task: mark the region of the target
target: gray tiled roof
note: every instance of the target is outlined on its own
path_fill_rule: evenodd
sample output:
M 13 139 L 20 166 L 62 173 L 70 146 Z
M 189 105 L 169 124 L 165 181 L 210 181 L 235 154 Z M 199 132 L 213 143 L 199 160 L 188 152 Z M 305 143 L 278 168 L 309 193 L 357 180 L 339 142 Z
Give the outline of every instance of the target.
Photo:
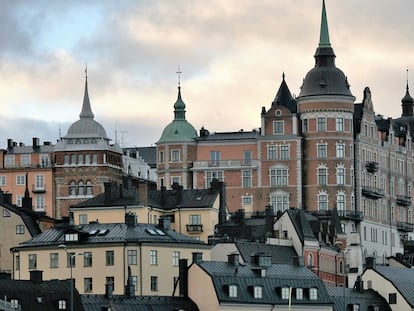
M 293 259 L 297 254 L 293 247 L 288 246 L 272 245 L 254 242 L 236 241 L 235 243 L 239 253 L 245 262 L 250 263 L 251 261 L 251 256 L 258 253 L 265 253 L 271 255 L 272 259 L 271 260 L 273 264 L 293 264 Z
M 244 131 L 242 130 L 238 132 L 219 132 L 211 133 L 208 135 L 199 137 L 199 141 L 206 141 L 225 140 L 239 140 L 252 139 L 256 139 L 259 135 L 260 137 L 260 132 L 255 130 L 251 131 Z
M 7 150 L 7 154 L 20 154 L 39 153 L 51 153 L 55 150 L 55 146 L 50 144 L 51 145 L 40 145 L 36 148 L 33 148 L 33 146 L 27 146 L 23 145 L 13 146 L 12 148 L 8 148 Z
M 257 268 L 257 266 L 251 264 L 235 266 L 226 262 L 208 261 L 197 263 L 212 279 L 217 294 L 218 300 L 222 303 L 243 303 L 278 304 L 287 305 L 289 300 L 281 298 L 279 291 L 281 287 L 304 288 L 304 296 L 302 300 L 293 299 L 293 303 L 305 305 L 326 305 L 331 304 L 331 302 L 323 282 L 312 272 L 304 267 L 282 264 L 274 264 L 267 268 L 265 277 L 261 277 L 251 268 Z M 225 288 L 231 285 L 238 285 L 237 297 L 229 297 L 228 293 Z M 252 294 L 252 286 L 262 286 L 262 298 L 254 298 Z M 306 293 L 309 288 L 317 288 L 318 292 L 316 300 L 310 300 Z
M 109 299 L 102 295 L 82 295 L 81 298 L 83 307 L 85 311 L 102 311 L 104 307 L 111 307 L 111 310 L 136 311 L 167 311 L 176 310 L 197 311 L 199 310 L 195 303 L 188 298 L 182 297 L 156 296 L 137 296 L 129 297 L 116 295 Z
M 360 291 L 350 288 L 327 286 L 326 288 L 331 299 L 334 303 L 334 311 L 342 311 L 344 304 L 344 298 L 347 305 L 351 304 L 355 304 L 359 305 L 359 310 L 369 310 L 368 307 L 373 306 L 378 306 L 380 311 L 390 311 L 392 310 L 385 299 L 377 292 L 373 290 L 366 290 Z
M 176 232 L 172 230 L 167 230 L 151 224 L 144 224 L 140 223 L 136 225 L 128 225 L 124 223 L 102 224 L 94 223 L 84 225 L 55 227 L 44 232 L 28 241 L 21 243 L 19 247 L 25 247 L 59 245 L 65 243 L 69 244 L 69 242 L 65 242 L 64 237 L 66 232 L 79 232 L 82 237 L 76 243 L 82 243 L 82 245 L 108 243 L 149 243 L 153 242 L 162 243 L 181 243 L 202 245 L 206 243 Z M 94 232 L 105 232 L 105 234 L 90 234 Z M 151 233 L 151 231 L 156 233 Z
M 217 191 L 213 191 L 210 189 L 189 189 L 185 190 L 148 190 L 148 204 L 153 207 L 162 208 L 160 209 L 168 210 L 180 207 L 181 208 L 194 208 L 211 207 L 214 203 L 219 195 Z
M 410 305 L 412 307 L 414 307 L 414 290 L 413 292 L 414 284 L 414 269 L 404 268 L 400 268 L 385 266 L 380 266 L 378 264 L 374 270 L 385 278 L 392 282 L 397 289 L 404 297 Z
M 301 209 L 289 209 L 285 212 L 287 212 L 295 228 L 297 233 L 300 238 L 302 243 L 305 239 L 309 240 L 313 240 L 317 241 L 308 220 L 306 213 Z
M 156 156 L 156 147 L 151 146 L 149 147 L 137 147 L 123 148 L 123 152 L 125 155 L 127 150 L 131 153 L 131 157 L 135 157 L 135 152 L 138 152 L 139 155 L 145 162 L 147 164 L 152 168 L 156 168 L 157 161 Z

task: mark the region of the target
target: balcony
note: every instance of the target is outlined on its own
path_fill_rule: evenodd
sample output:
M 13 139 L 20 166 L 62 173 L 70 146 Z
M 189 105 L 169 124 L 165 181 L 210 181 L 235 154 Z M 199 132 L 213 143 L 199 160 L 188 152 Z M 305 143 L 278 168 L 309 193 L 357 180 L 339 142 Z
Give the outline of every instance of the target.
M 379 165 L 378 163 L 373 161 L 368 161 L 370 162 L 366 162 L 366 170 L 370 173 L 374 173 L 378 171 L 379 169 Z
M 200 161 L 196 161 L 194 162 L 193 169 L 203 170 L 206 169 L 211 168 L 230 169 L 253 168 L 258 168 L 259 164 L 259 160 L 235 159 L 231 159 L 229 160 L 218 160 Z
M 44 183 L 43 185 L 32 185 L 32 192 L 35 193 L 44 193 L 46 192 L 46 188 Z
M 414 224 L 405 222 L 397 222 L 396 226 L 397 228 L 397 230 L 405 232 L 413 232 L 414 230 Z
M 402 195 L 397 195 L 396 202 L 398 205 L 405 206 L 410 206 L 411 204 L 411 197 Z
M 198 233 L 203 232 L 203 225 L 201 224 L 187 224 L 186 227 L 187 232 L 194 233 Z
M 339 210 L 337 211 L 339 218 L 345 220 L 362 221 L 363 219 L 363 215 L 362 211 L 348 210 Z
M 384 190 L 375 187 L 363 186 L 362 189 L 362 195 L 372 199 L 377 199 L 382 198 L 386 195 L 385 194 Z

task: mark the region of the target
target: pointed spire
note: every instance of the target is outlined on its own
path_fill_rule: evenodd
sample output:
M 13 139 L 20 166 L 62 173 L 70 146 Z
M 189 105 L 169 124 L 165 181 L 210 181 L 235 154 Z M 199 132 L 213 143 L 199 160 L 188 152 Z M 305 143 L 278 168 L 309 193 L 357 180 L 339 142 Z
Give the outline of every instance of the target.
M 81 112 L 79 116 L 81 118 L 94 118 L 94 115 L 91 109 L 91 107 L 88 92 L 88 85 L 87 66 L 85 69 L 85 87 L 83 103 Z
M 323 0 L 322 9 L 321 25 L 320 32 L 320 36 L 319 47 L 323 47 L 321 48 L 327 47 L 331 47 L 329 36 L 328 24 L 327 19 L 325 4 L 325 1 Z
M 401 101 L 402 103 L 402 117 L 407 116 L 411 117 L 414 116 L 414 100 L 412 96 L 411 96 L 409 92 L 408 77 L 408 68 L 407 70 L 407 76 L 406 89 L 406 93 L 404 97 L 403 97 Z

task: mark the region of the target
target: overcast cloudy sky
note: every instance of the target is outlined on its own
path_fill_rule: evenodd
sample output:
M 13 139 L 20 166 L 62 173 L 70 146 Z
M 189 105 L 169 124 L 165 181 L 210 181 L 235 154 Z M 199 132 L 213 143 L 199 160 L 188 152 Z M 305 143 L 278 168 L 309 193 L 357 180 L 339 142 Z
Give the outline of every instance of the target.
M 35 1 L 1 0 L 0 6 L 0 148 L 4 148 L 8 137 L 30 145 L 32 137 L 54 142 L 59 138 L 59 128 L 64 136 L 70 124 L 79 119 L 84 89 L 84 72 L 86 62 L 88 69 L 89 93 L 95 119 L 105 127 L 108 135 L 125 146 L 150 146 L 158 140 L 164 127 L 173 119 L 173 105 L 177 96 L 177 66 L 181 67 L 182 96 L 187 108 L 187 119 L 198 130 L 203 126 L 211 131 L 225 131 L 250 130 L 259 126 L 261 107 L 269 108 L 285 72 L 287 82 L 292 93 L 298 94 L 304 77 L 314 65 L 313 55 L 318 43 L 322 0 L 107 0 Z M 414 0 L 350 0 L 344 1 L 326 0 L 326 4 L 331 42 L 337 57 L 336 63 L 347 75 L 357 102 L 361 102 L 364 86 L 370 87 L 376 112 L 392 118 L 401 115 L 401 99 L 404 95 L 408 70 L 409 85 L 414 96 Z

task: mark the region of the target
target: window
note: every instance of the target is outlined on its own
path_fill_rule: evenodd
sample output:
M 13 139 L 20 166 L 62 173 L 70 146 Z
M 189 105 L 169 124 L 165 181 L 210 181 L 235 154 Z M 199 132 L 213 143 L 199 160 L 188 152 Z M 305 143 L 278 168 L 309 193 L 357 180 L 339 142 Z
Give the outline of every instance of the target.
M 127 254 L 128 260 L 128 265 L 137 265 L 137 250 L 128 250 Z
M 67 154 L 65 154 L 64 157 L 64 164 L 67 165 L 70 163 L 70 156 Z
M 64 237 L 65 237 L 65 241 L 77 241 L 79 240 L 79 236 L 77 232 L 73 233 L 66 233 Z
M 340 216 L 344 216 L 345 206 L 345 194 L 343 193 L 338 193 L 336 197 L 337 203 L 337 209 L 338 213 Z
M 112 250 L 108 250 L 110 251 L 106 251 L 106 265 L 109 266 L 113 266 L 114 264 L 114 251 Z
M 272 160 L 277 159 L 277 150 L 276 145 L 269 145 L 268 148 L 268 157 L 267 155 L 268 160 Z
M 87 224 L 88 224 L 88 219 L 87 214 L 80 214 L 79 217 L 79 223 L 80 225 Z
M 242 185 L 244 188 L 251 187 L 252 185 L 252 171 L 242 171 Z
M 326 131 L 326 119 L 322 117 L 321 117 L 317 119 L 317 129 L 319 132 L 324 131 Z
M 79 154 L 78 157 L 78 164 L 84 164 L 84 156 L 81 154 Z
M 304 119 L 303 122 L 302 127 L 304 128 L 302 129 L 304 133 L 308 132 L 308 119 Z
M 5 157 L 5 167 L 14 167 L 15 165 L 15 155 L 13 154 L 6 154 Z
M 270 172 L 270 186 L 287 186 L 288 184 L 288 169 L 282 168 L 278 169 L 271 169 Z
M 92 278 L 88 277 L 89 278 L 84 278 L 84 292 L 87 293 L 91 293 L 93 289 Z
M 21 154 L 20 157 L 20 162 L 22 163 L 20 163 L 22 167 L 29 167 L 31 164 L 31 154 Z
M 138 276 L 131 276 L 132 284 L 134 287 L 136 293 L 138 290 Z
M 230 285 L 229 288 L 229 297 L 235 298 L 236 296 L 237 298 L 237 285 Z
M 192 225 L 200 225 L 201 223 L 201 215 L 197 214 L 199 215 L 189 215 L 189 224 Z
M 50 165 L 50 159 L 48 154 L 40 154 L 39 157 L 39 163 L 41 167 L 48 167 L 46 166 Z
M 359 311 L 360 309 L 360 305 L 358 304 L 353 304 L 352 306 L 352 310 L 355 311 Z
M 178 162 L 182 161 L 180 159 L 180 150 L 178 149 L 175 149 L 171 150 L 171 162 Z
M 75 196 L 76 194 L 76 185 L 75 181 L 71 181 L 69 185 L 69 195 L 71 196 Z
M 180 252 L 178 251 L 173 251 L 172 260 L 173 267 L 174 266 L 179 266 Z
M 50 256 L 50 268 L 58 268 L 59 256 L 59 254 L 57 253 L 51 253 Z
M 319 167 L 318 170 L 318 184 L 321 185 L 326 185 L 327 183 L 327 168 L 325 167 Z
M 312 300 L 316 300 L 318 299 L 318 295 L 317 288 L 310 288 L 309 291 L 309 299 Z
M 389 304 L 396 304 L 397 302 L 397 294 L 395 293 L 389 293 Z
M 326 193 L 320 193 L 318 196 L 318 208 L 320 211 L 327 210 L 328 210 L 328 197 Z
M 1 177 L 0 175 L 0 186 L 5 186 L 6 184 L 6 176 L 2 175 Z
M 67 254 L 67 267 L 75 267 L 76 265 L 76 257 L 74 252 L 71 252 Z
M 80 196 L 84 195 L 84 185 L 82 180 L 78 182 L 78 195 L 82 195 Z
M 16 195 L 16 204 L 18 207 L 22 207 L 22 203 L 23 195 Z
M 339 144 L 336 144 L 336 157 L 339 158 L 344 158 L 345 156 L 345 145 L 341 143 L 337 143 Z
M 86 154 L 85 157 L 85 164 L 90 164 L 91 162 L 91 158 L 90 154 Z
M 165 160 L 164 151 L 159 151 L 158 156 L 159 154 L 158 161 L 159 163 L 163 163 Z
M 343 167 L 337 167 L 336 170 L 336 175 L 337 185 L 345 185 L 345 168 Z
M 254 286 L 253 292 L 254 298 L 262 298 L 262 287 L 260 286 Z
M 92 184 L 90 180 L 89 179 L 86 183 L 86 194 L 89 195 L 93 195 L 93 189 Z
M 210 165 L 213 166 L 219 166 L 220 164 L 220 157 L 221 159 L 220 152 L 218 151 L 210 151 Z
M 16 225 L 16 234 L 24 234 L 25 232 L 25 226 L 23 225 Z
M 45 198 L 44 194 L 38 194 L 35 196 L 36 202 L 35 209 L 39 211 L 41 211 L 45 210 Z
M 92 252 L 84 252 L 84 267 L 92 267 Z
M 252 155 L 251 151 L 243 151 L 243 165 L 251 165 Z
M 211 181 L 212 183 L 213 179 L 217 179 L 219 181 L 224 181 L 223 171 L 209 171 L 207 172 L 206 173 L 206 188 L 209 188 L 211 185 Z
M 4 208 L 3 211 L 3 217 L 7 217 L 6 218 L 11 216 L 10 211 Z
M 66 300 L 60 299 L 58 302 L 58 310 L 65 310 L 67 309 L 67 305 Z
M 92 164 L 97 164 L 98 160 L 98 158 L 97 154 L 92 154 Z
M 157 250 L 150 250 L 150 265 L 157 265 Z
M 77 158 L 75 154 L 72 154 L 71 157 L 71 164 L 76 164 L 76 162 Z
M 150 281 L 150 287 L 151 291 L 158 291 L 158 277 L 156 276 L 151 276 Z
M 274 121 L 273 126 L 273 131 L 274 135 L 277 135 L 284 134 L 284 121 Z
M 290 151 L 289 145 L 281 145 L 280 148 L 280 158 L 283 159 L 289 159 L 289 155 Z
M 45 186 L 44 175 L 35 175 L 35 189 L 41 189 L 41 190 L 45 189 Z
M 25 185 L 25 175 L 17 175 L 16 178 L 16 185 Z
M 341 132 L 344 131 L 344 118 L 340 117 L 337 117 L 336 120 L 336 130 L 337 132 Z
M 303 289 L 301 288 L 296 288 L 296 299 L 298 300 L 302 300 L 303 298 Z
M 289 194 L 285 193 L 279 193 L 281 194 L 271 195 L 270 198 L 270 204 L 272 207 L 275 214 L 280 211 L 281 213 L 289 208 Z
M 10 301 L 12 308 L 18 309 L 19 308 L 19 304 L 18 299 L 11 299 Z
M 283 287 L 281 290 L 281 298 L 284 299 L 289 299 L 290 293 L 290 288 L 288 287 Z
M 29 266 L 28 264 L 29 269 L 36 269 L 37 267 L 37 255 L 35 254 L 29 254 L 28 257 L 28 262 Z
M 253 200 L 252 196 L 242 196 L 242 204 L 245 205 L 250 205 L 252 204 L 252 200 Z
M 114 292 L 115 288 L 115 283 L 114 276 L 106 276 L 106 283 L 104 284 L 112 285 L 112 289 Z
M 325 143 L 321 144 L 318 144 L 317 147 L 317 157 L 320 158 L 326 158 L 327 156 L 327 144 Z

